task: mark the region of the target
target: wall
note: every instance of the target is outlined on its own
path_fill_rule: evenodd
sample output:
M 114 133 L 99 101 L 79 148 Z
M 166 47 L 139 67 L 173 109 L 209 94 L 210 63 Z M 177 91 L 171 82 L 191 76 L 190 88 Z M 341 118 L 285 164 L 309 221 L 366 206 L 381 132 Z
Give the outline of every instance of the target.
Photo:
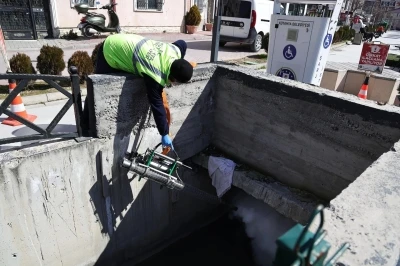
M 172 133 L 176 150 L 183 160 L 190 158 L 208 146 L 210 141 L 228 156 L 257 170 L 260 174 L 249 171 L 235 174 L 234 185 L 276 207 L 281 213 L 285 211 L 303 221 L 302 208 L 308 212 L 313 203 L 296 204 L 306 194 L 292 195 L 302 189 L 330 201 L 326 222 L 329 239 L 335 246 L 348 240 L 352 246 L 343 259 L 351 265 L 394 265 L 399 249 L 398 203 L 400 195 L 398 176 L 399 144 L 394 144 L 400 137 L 400 112 L 397 107 L 376 105 L 373 101 L 361 101 L 357 97 L 296 82 L 238 67 L 199 65 L 192 82 L 166 89 L 172 112 Z M 131 76 L 106 76 L 94 75 L 89 77 L 87 99 L 95 104 L 91 114 L 95 132 L 99 138 L 78 142 L 74 140 L 49 143 L 0 154 L 0 231 L 0 265 L 116 265 L 128 259 L 134 262 L 157 250 L 177 237 L 187 234 L 222 213 L 220 209 L 184 194 L 162 189 L 151 181 L 139 181 L 119 167 L 123 154 L 133 146 L 141 151 L 158 143 L 160 139 L 149 111 L 142 80 Z M 182 174 L 184 182 L 195 185 L 211 193 L 215 192 L 206 171 L 186 171 Z M 257 188 L 257 182 L 266 184 Z
M 379 106 L 370 101 L 363 101 L 354 96 L 323 89 L 250 70 L 232 67 L 222 68 L 216 69 L 216 96 L 215 127 L 212 143 L 233 158 L 252 167 L 262 173 L 268 175 L 289 186 L 310 192 L 325 200 L 331 200 L 352 182 L 383 153 L 389 150 L 393 143 L 400 139 L 400 110 L 393 106 Z
M 148 32 L 161 32 L 166 29 L 169 32 L 180 32 L 181 27 L 184 15 L 184 3 L 180 1 L 179 5 L 173 1 L 165 1 L 163 12 L 145 11 L 134 11 L 134 0 L 129 1 L 117 1 L 116 12 L 120 20 L 120 24 L 124 31 L 131 32 L 137 32 L 141 33 Z M 70 6 L 70 1 L 57 1 L 58 24 L 60 28 L 76 28 L 84 14 L 78 15 L 77 11 Z M 93 9 L 89 11 L 104 14 L 106 17 L 106 25 L 109 20 L 106 10 L 98 9 Z M 108 2 L 103 0 L 100 6 L 104 5 Z
M 397 142 L 389 151 L 385 153 L 367 169 L 351 184 L 343 192 L 330 202 L 328 208 L 324 210 L 325 221 L 324 228 L 327 232 L 326 240 L 332 245 L 329 257 L 345 242 L 349 243 L 350 247 L 339 261 L 345 266 L 356 265 L 375 265 L 400 266 L 400 235 L 399 210 L 398 206 L 400 195 L 400 177 L 399 173 L 400 149 L 400 142 Z M 316 224 L 309 229 L 315 231 Z
M 0 217 L 3 221 L 0 225 L 0 265 L 117 265 L 131 258 L 132 263 L 154 252 L 171 241 L 190 232 L 223 214 L 223 210 L 185 194 L 174 192 L 144 179 L 140 181 L 120 167 L 121 159 L 127 149 L 133 146 L 142 151 L 161 141 L 149 110 L 146 94 L 142 80 L 129 76 L 94 76 L 89 77 L 88 98 L 95 102 L 96 127 L 98 138 L 80 142 L 72 140 L 46 144 L 0 154 Z M 195 76 L 200 75 L 199 81 L 187 86 L 176 86 L 167 90 L 172 113 L 173 124 L 171 128 L 175 147 L 182 160 L 187 159 L 206 147 L 210 141 L 212 132 L 213 96 L 206 72 L 200 70 Z M 206 171 L 186 171 L 181 173 L 183 181 L 213 193 L 214 189 Z

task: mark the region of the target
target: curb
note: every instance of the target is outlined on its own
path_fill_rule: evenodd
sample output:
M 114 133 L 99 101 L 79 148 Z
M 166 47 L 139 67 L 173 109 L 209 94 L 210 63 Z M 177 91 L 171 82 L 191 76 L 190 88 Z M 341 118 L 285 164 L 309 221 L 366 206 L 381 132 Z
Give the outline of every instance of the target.
M 332 45 L 331 49 L 333 49 L 338 48 L 349 44 L 346 42 L 348 41 L 337 44 Z
M 86 43 L 80 43 L 70 44 L 63 46 L 56 46 L 60 48 L 68 50 L 71 49 L 94 48 L 97 44 L 105 40 L 105 38 L 103 38 L 98 40 L 98 42 Z M 199 41 L 205 40 L 203 41 L 212 40 L 212 36 L 211 36 L 199 34 L 195 36 L 191 36 L 191 38 L 187 40 L 184 41 L 188 42 Z M 7 49 L 7 53 L 11 53 L 20 52 L 21 50 L 28 51 L 37 51 L 41 49 L 41 47 L 29 48 L 22 47 L 20 48 L 15 48 Z M 168 38 L 168 36 L 159 35 L 163 37 L 153 36 L 151 36 L 152 39 L 167 42 L 169 42 L 169 40 L 165 40 L 164 38 Z M 84 42 L 86 41 L 82 40 L 78 42 Z M 146 35 L 142 35 L 145 36 L 146 38 Z
M 49 93 L 37 95 L 30 96 L 26 96 L 22 97 L 23 102 L 25 106 L 44 104 L 51 102 L 68 99 L 69 98 L 60 92 L 55 92 L 53 93 Z M 87 89 L 81 89 L 81 95 L 86 97 L 87 93 Z M 0 100 L 0 105 L 3 101 L 5 100 Z

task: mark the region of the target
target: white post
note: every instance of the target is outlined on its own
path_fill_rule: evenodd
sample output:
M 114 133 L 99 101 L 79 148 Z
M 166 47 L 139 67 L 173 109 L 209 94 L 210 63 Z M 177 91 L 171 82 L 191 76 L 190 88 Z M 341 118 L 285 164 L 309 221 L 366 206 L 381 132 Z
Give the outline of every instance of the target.
M 290 4 L 288 3 L 286 3 L 285 12 L 285 14 L 288 14 L 289 12 L 289 8 Z

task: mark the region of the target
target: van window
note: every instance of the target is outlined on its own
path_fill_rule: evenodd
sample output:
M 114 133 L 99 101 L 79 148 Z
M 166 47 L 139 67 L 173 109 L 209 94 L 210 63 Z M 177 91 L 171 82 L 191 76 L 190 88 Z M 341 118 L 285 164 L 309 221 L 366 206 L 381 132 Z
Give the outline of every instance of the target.
M 223 2 L 223 9 L 222 16 L 228 17 L 245 18 L 250 18 L 251 16 L 251 2 L 247 1 L 235 0 L 226 0 L 224 1 Z

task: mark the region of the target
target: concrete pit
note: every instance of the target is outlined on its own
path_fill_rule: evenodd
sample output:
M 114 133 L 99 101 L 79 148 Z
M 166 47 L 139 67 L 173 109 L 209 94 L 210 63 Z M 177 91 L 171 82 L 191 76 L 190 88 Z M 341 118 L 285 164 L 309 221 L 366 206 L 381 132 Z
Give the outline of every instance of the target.
M 304 224 L 318 203 L 325 203 L 325 228 L 333 251 L 346 241 L 352 246 L 339 261 L 345 265 L 396 265 L 400 254 L 400 231 L 399 214 L 400 184 L 399 168 L 400 110 L 393 106 L 379 106 L 374 102 L 361 100 L 354 96 L 324 89 L 238 67 L 208 65 L 198 65 L 191 83 L 174 86 L 166 89 L 172 114 L 171 135 L 180 158 L 201 166 L 197 171 L 185 171 L 180 174 L 184 182 L 215 194 L 206 169 L 208 156 L 216 154 L 205 149 L 214 146 L 220 155 L 232 159 L 240 165 L 233 174 L 233 186 L 262 201 L 288 219 Z M 88 100 L 94 107 L 90 112 L 91 121 L 97 137 L 83 142 L 66 141 L 0 153 L 0 214 L 2 218 L 0 248 L 0 265 L 120 265 L 124 262 L 147 258 L 182 237 L 220 218 L 224 213 L 225 207 L 212 205 L 179 192 L 162 189 L 155 183 L 130 177 L 119 165 L 124 153 L 132 147 L 141 152 L 159 143 L 160 139 L 150 112 L 143 81 L 131 76 L 105 75 L 91 75 L 88 80 Z
M 272 263 L 276 249 L 275 240 L 294 225 L 294 222 L 277 213 L 273 208 L 238 189 L 233 188 L 225 197 L 232 203 L 238 206 L 238 210 L 230 212 L 211 224 L 195 232 L 174 244 L 152 257 L 136 265 L 138 266 L 167 265 L 182 265 L 190 261 L 190 265 L 196 266 L 211 265 L 227 265 L 236 266 L 251 265 L 263 266 L 272 265 Z M 128 262 L 121 266 L 135 265 Z

